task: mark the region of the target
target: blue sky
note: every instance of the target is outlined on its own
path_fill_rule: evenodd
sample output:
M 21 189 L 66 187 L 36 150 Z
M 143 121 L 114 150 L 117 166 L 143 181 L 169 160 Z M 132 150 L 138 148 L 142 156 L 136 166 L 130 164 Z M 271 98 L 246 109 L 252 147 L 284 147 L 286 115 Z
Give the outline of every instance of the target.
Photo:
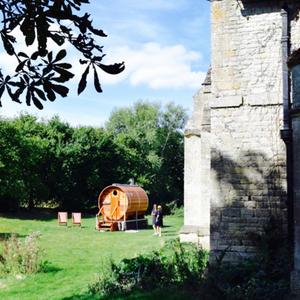
M 73 63 L 73 71 L 76 75 L 69 86 L 70 90 L 68 98 L 57 98 L 55 102 L 43 102 L 44 109 L 40 111 L 33 106 L 29 107 L 24 103 L 20 104 L 14 103 L 6 97 L 1 99 L 3 106 L 0 110 L 0 116 L 12 117 L 23 111 L 42 117 L 50 118 L 54 115 L 59 115 L 61 120 L 68 122 L 73 126 L 84 125 L 99 127 L 108 119 L 113 108 L 118 107 L 131 107 L 137 100 L 160 101 L 163 105 L 171 101 L 189 109 L 188 113 L 192 113 L 193 105 L 193 96 L 201 87 L 210 63 L 210 2 L 202 0 L 112 0 L 90 0 L 90 5 L 83 5 L 83 10 L 90 13 L 93 20 L 94 27 L 104 30 L 108 37 L 99 39 L 99 44 L 104 46 L 104 52 L 106 56 L 102 63 L 108 64 L 125 61 L 126 70 L 118 75 L 108 75 L 102 72 L 100 78 L 103 93 L 99 94 L 94 90 L 92 81 L 88 82 L 88 87 L 81 95 L 77 97 L 77 86 L 82 70 L 81 66 L 77 63 L 79 57 L 70 52 L 71 56 L 69 60 Z M 3 62 L 7 59 L 2 52 L 0 58 L 3 68 Z

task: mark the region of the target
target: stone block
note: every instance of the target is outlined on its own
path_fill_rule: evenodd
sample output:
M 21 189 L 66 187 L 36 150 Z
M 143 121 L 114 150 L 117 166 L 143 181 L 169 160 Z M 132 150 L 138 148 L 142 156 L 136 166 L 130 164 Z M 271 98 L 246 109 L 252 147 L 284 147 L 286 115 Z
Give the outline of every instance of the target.
M 243 208 L 244 207 L 244 203 L 240 201 L 233 201 L 230 206 L 233 208 Z
M 300 272 L 297 270 L 293 270 L 292 274 L 291 272 L 290 284 L 291 288 L 291 292 L 294 294 L 294 298 L 292 299 L 299 300 L 300 298 Z
M 241 209 L 241 217 L 252 217 L 254 215 L 254 211 L 251 209 Z
M 260 219 L 253 217 L 249 217 L 251 218 L 247 218 L 247 223 L 258 223 L 258 220 Z
M 219 108 L 234 107 L 238 107 L 242 105 L 243 101 L 242 96 L 233 96 L 229 97 L 225 97 L 215 98 L 211 100 L 210 105 L 211 108 Z
M 240 209 L 232 208 L 225 208 L 222 212 L 222 218 L 225 217 L 240 217 L 241 213 L 241 210 Z
M 244 201 L 244 206 L 247 208 L 255 208 L 256 206 L 256 202 L 254 201 L 246 201 L 245 203 Z

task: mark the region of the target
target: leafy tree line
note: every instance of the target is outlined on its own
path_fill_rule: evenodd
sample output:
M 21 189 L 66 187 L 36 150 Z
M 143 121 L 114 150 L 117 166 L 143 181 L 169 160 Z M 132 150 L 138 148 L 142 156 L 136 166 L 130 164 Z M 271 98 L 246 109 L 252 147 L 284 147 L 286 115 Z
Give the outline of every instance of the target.
M 23 114 L 13 119 L 0 118 L 0 210 L 5 211 L 15 210 L 22 206 L 30 208 L 38 206 L 44 206 L 77 209 L 83 210 L 96 207 L 99 194 L 103 188 L 113 183 L 128 183 L 131 177 L 135 178 L 135 183 L 143 187 L 149 195 L 150 202 L 168 203 L 175 200 L 182 204 L 183 186 L 183 136 L 182 131 L 187 119 L 186 109 L 169 102 L 164 108 L 158 103 L 150 103 L 146 101 L 139 101 L 129 108 L 114 109 L 109 119 L 105 125 L 99 128 L 87 127 L 72 127 L 67 123 L 60 121 L 59 117 L 54 117 L 49 120 L 40 120 L 35 116 Z

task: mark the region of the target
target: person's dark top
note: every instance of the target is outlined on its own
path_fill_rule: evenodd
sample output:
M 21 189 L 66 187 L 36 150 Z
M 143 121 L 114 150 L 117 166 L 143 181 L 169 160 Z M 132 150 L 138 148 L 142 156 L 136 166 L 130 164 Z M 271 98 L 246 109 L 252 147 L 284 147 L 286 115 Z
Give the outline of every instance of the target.
M 156 216 L 156 220 L 158 221 L 155 222 L 155 226 L 157 226 L 162 227 L 163 225 L 163 218 L 166 214 L 160 209 L 161 210 L 157 210 Z
M 155 225 L 156 221 L 156 216 L 157 210 L 155 210 L 153 209 L 151 213 L 152 214 L 153 212 L 154 215 L 152 217 L 152 225 Z

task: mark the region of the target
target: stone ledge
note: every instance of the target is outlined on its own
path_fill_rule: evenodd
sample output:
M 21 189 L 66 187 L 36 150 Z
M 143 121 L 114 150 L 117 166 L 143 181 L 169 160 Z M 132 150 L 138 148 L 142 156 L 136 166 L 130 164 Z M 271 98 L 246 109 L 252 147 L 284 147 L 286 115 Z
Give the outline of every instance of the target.
M 238 107 L 242 105 L 243 104 L 243 100 L 242 96 L 230 96 L 226 97 L 221 97 L 212 99 L 210 104 L 210 108 L 214 109 L 215 108 L 221 108 L 234 107 Z
M 199 136 L 200 138 L 201 134 L 201 130 L 199 129 L 185 129 L 184 132 L 184 136 L 192 136 L 190 135 Z
M 210 231 L 209 228 L 201 227 L 202 226 L 190 225 L 184 225 L 181 229 L 179 233 L 182 234 L 197 234 L 197 236 L 208 236 L 210 235 Z
M 263 93 L 248 95 L 246 98 L 246 99 L 250 106 L 265 106 L 282 104 L 282 97 L 279 93 L 275 93 L 261 92 Z

